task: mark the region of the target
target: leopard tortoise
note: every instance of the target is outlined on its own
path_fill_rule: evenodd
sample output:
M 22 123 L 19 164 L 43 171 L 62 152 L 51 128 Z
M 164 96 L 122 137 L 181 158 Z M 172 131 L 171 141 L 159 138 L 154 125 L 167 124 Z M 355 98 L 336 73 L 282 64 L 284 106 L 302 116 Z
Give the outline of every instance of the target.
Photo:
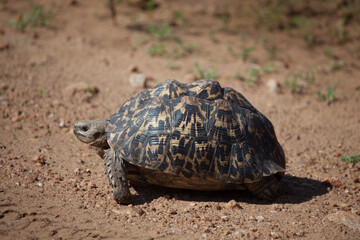
M 285 171 L 285 158 L 283 150 L 277 140 L 272 123 L 249 103 L 242 94 L 229 87 L 222 88 L 217 80 L 204 79 L 184 84 L 174 80 L 168 80 L 150 89 L 141 92 L 133 96 L 114 114 L 105 120 L 83 120 L 74 124 L 74 133 L 79 140 L 96 148 L 98 153 L 105 161 L 105 171 L 112 186 L 114 198 L 118 203 L 125 204 L 131 202 L 131 196 L 128 184 L 128 179 L 167 187 L 210 191 L 214 190 L 237 189 L 247 189 L 255 196 L 271 200 L 275 198 L 279 183 Z

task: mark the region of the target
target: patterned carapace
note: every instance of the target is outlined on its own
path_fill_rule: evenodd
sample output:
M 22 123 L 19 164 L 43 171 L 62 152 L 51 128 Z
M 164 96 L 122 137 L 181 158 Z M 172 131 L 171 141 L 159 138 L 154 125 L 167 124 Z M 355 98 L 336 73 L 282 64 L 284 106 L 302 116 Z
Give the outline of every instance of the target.
M 216 80 L 206 79 L 184 84 L 174 80 L 168 80 L 152 88 L 139 93 L 130 98 L 119 110 L 108 119 L 107 136 L 109 145 L 126 161 L 134 165 L 171 174 L 186 178 L 210 179 L 223 182 L 236 183 L 244 183 L 257 182 L 263 177 L 277 173 L 281 175 L 285 170 L 285 158 L 283 150 L 278 142 L 271 122 L 251 105 L 241 94 L 231 88 L 222 88 Z

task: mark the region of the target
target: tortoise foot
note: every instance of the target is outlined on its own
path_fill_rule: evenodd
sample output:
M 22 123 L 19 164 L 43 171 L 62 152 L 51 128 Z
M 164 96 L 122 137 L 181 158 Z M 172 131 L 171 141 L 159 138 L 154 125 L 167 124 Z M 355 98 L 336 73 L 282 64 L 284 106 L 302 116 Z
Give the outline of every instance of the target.
M 247 187 L 250 192 L 258 198 L 266 199 L 272 201 L 276 198 L 279 184 L 279 181 L 276 176 L 270 176 L 262 179 L 261 181 L 253 183 L 247 184 Z
M 131 194 L 128 186 L 124 187 L 125 183 L 123 186 L 114 188 L 113 190 L 113 194 L 114 198 L 118 204 L 130 204 L 131 202 Z M 126 184 L 127 186 L 127 183 Z

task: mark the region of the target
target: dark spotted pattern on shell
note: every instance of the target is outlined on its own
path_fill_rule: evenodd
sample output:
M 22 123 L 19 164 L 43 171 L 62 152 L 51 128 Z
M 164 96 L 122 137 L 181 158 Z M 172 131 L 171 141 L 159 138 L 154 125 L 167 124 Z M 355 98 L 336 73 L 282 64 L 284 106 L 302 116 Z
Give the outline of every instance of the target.
M 223 182 L 246 183 L 259 181 L 263 177 L 277 173 L 281 175 L 285 170 L 285 159 L 283 151 L 277 140 L 271 122 L 251 105 L 242 95 L 231 88 L 221 88 L 220 84 L 215 80 L 206 79 L 184 84 L 174 80 L 168 80 L 152 88 L 134 95 L 113 115 L 108 120 L 107 134 L 109 145 L 126 161 L 135 165 L 176 175 L 186 178 L 199 179 L 210 179 Z

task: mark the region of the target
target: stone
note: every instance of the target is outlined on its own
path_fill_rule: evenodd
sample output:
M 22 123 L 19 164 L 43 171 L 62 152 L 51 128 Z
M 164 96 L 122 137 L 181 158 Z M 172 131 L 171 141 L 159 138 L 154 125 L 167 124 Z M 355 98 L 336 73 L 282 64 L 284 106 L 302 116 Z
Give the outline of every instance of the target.
M 264 217 L 260 215 L 261 216 L 256 216 L 255 219 L 259 222 L 265 221 L 264 220 L 265 218 Z
M 143 74 L 138 73 L 134 73 L 130 75 L 129 80 L 130 84 L 134 87 L 145 87 L 146 83 L 146 76 Z
M 229 209 L 241 208 L 241 207 L 235 200 L 231 200 L 225 204 L 225 207 Z
M 281 85 L 274 79 L 269 79 L 266 84 L 268 88 L 268 90 L 272 93 L 279 93 L 280 91 Z
M 0 83 L 0 90 L 4 91 L 8 89 L 9 85 L 5 83 Z
M 327 183 L 331 185 L 332 187 L 336 188 L 340 188 L 342 185 L 342 183 L 340 179 L 332 177 L 333 178 L 329 178 L 325 180 L 325 183 Z
M 138 67 L 135 65 L 131 65 L 128 67 L 128 71 L 131 73 L 139 72 L 138 71 Z

